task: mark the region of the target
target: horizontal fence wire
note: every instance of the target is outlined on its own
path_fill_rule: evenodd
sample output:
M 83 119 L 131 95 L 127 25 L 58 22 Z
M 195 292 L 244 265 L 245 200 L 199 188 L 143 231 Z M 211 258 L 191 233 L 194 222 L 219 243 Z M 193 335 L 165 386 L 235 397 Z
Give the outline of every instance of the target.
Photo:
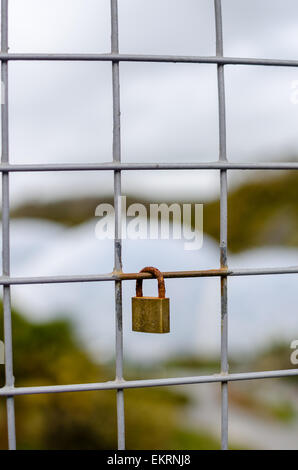
M 56 54 L 54 53 L 0 53 L 0 60 L 11 61 L 90 61 L 136 62 L 176 63 L 205 64 L 240 65 L 272 66 L 289 67 L 298 67 L 298 60 L 278 59 L 248 58 L 229 57 L 205 56 L 192 56 L 170 55 L 152 55 L 128 54 L 90 53 L 92 54 L 84 53 L 79 54 L 75 53 Z
M 216 374 L 204 376 L 182 377 L 141 380 L 118 380 L 99 383 L 76 384 L 70 385 L 40 386 L 32 387 L 28 386 L 24 387 L 6 387 L 0 388 L 0 396 L 30 395 L 39 394 L 78 392 L 102 390 L 120 390 L 136 388 L 188 385 L 203 383 L 217 383 L 266 379 L 271 379 L 285 377 L 291 377 L 298 376 L 298 369 L 290 369 L 288 370 L 278 370 L 270 371 L 252 372 L 229 374 Z
M 124 389 L 184 385 L 207 383 L 220 383 L 222 388 L 222 400 L 221 441 L 222 449 L 228 449 L 228 383 L 235 381 L 281 378 L 298 376 L 298 369 L 238 373 L 228 374 L 227 298 L 227 279 L 232 276 L 247 276 L 287 274 L 298 274 L 298 266 L 265 268 L 241 268 L 234 269 L 227 266 L 227 170 L 298 170 L 298 162 L 228 162 L 226 156 L 226 150 L 224 66 L 235 65 L 290 67 L 298 67 L 298 60 L 230 57 L 224 57 L 223 50 L 221 0 L 214 0 L 216 29 L 216 56 L 159 55 L 125 54 L 119 53 L 118 35 L 118 11 L 117 0 L 111 0 L 111 53 L 97 54 L 57 53 L 8 53 L 8 0 L 1 0 L 1 76 L 5 91 L 5 100 L 1 112 L 2 121 L 1 128 L 2 156 L 0 166 L 2 177 L 2 231 L 3 247 L 2 274 L 0 281 L 3 289 L 5 357 L 6 384 L 0 390 L 0 396 L 6 397 L 9 449 L 16 449 L 14 407 L 14 396 L 23 395 L 110 390 L 117 390 L 117 409 L 118 449 L 125 449 L 124 396 Z M 126 273 L 122 271 L 121 246 L 121 210 L 117 205 L 121 190 L 121 171 L 138 171 L 141 170 L 219 170 L 221 191 L 220 202 L 220 231 L 221 267 L 216 269 L 162 272 L 164 278 L 220 277 L 221 283 L 221 317 L 222 321 L 221 342 L 221 373 L 207 376 L 183 377 L 125 381 L 123 377 L 122 287 L 122 281 L 153 278 L 150 273 Z M 9 189 L 9 172 L 55 172 L 57 171 L 114 171 L 114 197 L 116 212 L 116 234 L 114 242 L 115 267 L 113 272 L 105 274 L 23 277 L 10 276 Z M 109 61 L 112 65 L 113 101 L 113 161 L 100 163 L 10 164 L 8 144 L 8 65 L 9 61 Z M 47 284 L 97 282 L 111 281 L 115 282 L 116 354 L 116 377 L 114 381 L 99 383 L 15 387 L 13 373 L 10 290 L 10 285 Z M 219 109 L 219 131 L 220 155 L 219 160 L 210 162 L 140 163 L 126 163 L 121 161 L 120 108 L 120 87 L 119 66 L 120 62 L 184 63 L 195 64 L 212 64 L 217 66 Z
M 42 164 L 0 164 L 0 172 L 41 172 L 64 171 L 115 171 L 160 170 L 224 170 L 222 169 L 231 170 L 298 170 L 298 162 L 263 162 L 257 163 L 253 162 L 241 163 L 221 161 L 216 161 L 212 162 L 200 162 L 178 163 L 115 163 L 111 162 L 101 163 L 64 163 Z

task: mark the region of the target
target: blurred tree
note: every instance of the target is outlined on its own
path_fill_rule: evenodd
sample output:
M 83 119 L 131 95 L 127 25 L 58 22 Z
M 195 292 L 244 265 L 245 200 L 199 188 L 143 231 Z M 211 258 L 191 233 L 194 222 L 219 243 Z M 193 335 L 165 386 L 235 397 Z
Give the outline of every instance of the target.
M 76 393 L 23 396 L 16 397 L 16 422 L 18 449 L 113 449 L 117 448 L 116 423 L 116 391 L 98 391 Z M 110 379 L 104 367 L 93 362 L 88 355 L 77 343 L 70 324 L 63 320 L 56 320 L 44 323 L 31 323 L 14 310 L 12 314 L 13 324 L 14 370 L 17 386 L 81 383 L 104 381 Z M 178 414 L 186 401 L 185 396 L 163 389 L 145 389 L 125 391 L 127 449 L 170 449 L 185 446 L 186 434 L 178 427 Z M 0 448 L 7 449 L 5 399 L 0 399 Z M 191 445 L 215 447 L 216 443 L 211 439 L 189 433 Z M 0 308 L 0 338 L 3 338 L 3 312 L 1 303 Z M 1 364 L 1 387 L 4 383 L 4 366 Z

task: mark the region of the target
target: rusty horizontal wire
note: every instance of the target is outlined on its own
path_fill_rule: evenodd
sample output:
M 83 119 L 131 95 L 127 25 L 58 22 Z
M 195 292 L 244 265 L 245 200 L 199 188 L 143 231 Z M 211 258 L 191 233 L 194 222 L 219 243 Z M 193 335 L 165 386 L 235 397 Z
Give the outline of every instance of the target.
M 148 273 L 139 273 L 111 272 L 113 273 L 101 274 L 79 275 L 23 277 L 16 277 L 0 276 L 0 285 L 12 285 L 45 284 L 74 283 L 117 281 L 117 280 L 124 281 L 143 279 L 153 279 L 154 277 Z M 201 270 L 175 271 L 169 271 L 161 272 L 164 278 L 170 279 L 181 278 L 211 277 L 232 276 L 230 277 L 244 276 L 277 275 L 298 274 L 298 266 L 292 266 L 290 267 L 258 268 L 242 268 L 238 269 L 224 268 Z

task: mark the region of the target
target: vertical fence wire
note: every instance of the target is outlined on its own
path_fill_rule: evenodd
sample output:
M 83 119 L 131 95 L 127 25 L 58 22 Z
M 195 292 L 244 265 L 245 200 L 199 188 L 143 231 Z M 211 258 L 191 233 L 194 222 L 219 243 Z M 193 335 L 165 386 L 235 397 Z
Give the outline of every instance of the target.
M 221 268 L 227 268 L 227 198 L 228 194 L 227 181 L 227 170 L 220 170 L 220 262 Z M 223 161 L 227 161 L 226 144 L 226 123 L 225 100 L 224 64 L 217 64 L 218 95 L 219 125 L 219 160 Z M 222 276 L 221 281 L 221 373 L 228 373 L 228 323 L 227 300 L 227 276 Z M 228 382 L 222 382 L 221 387 L 221 446 L 224 451 L 228 448 Z M 215 12 L 216 36 L 216 55 L 223 58 L 223 40 L 222 21 L 221 0 L 214 0 Z
M 121 162 L 121 133 L 120 110 L 120 90 L 119 61 L 112 61 L 112 79 L 113 101 L 113 161 L 117 163 Z M 114 193 L 115 225 L 114 258 L 114 270 L 117 272 L 122 272 L 122 244 L 121 240 L 122 236 L 122 226 L 121 181 L 121 170 L 114 170 Z M 122 283 L 118 279 L 115 283 L 115 317 L 116 339 L 116 380 L 123 380 L 123 331 L 122 308 Z M 125 450 L 125 427 L 124 404 L 124 390 L 120 388 L 117 392 L 117 422 L 118 444 L 118 450 Z M 118 24 L 118 4 L 117 0 L 111 0 L 111 53 L 119 53 Z
M 10 286 L 3 286 L 3 305 L 4 327 L 5 361 L 5 374 L 6 386 L 14 386 L 13 365 L 12 331 L 11 310 L 11 297 Z M 10 231 L 9 196 L 9 172 L 2 172 L 2 270 L 4 276 L 10 276 Z M 8 61 L 3 60 L 1 64 L 1 78 L 3 90 L 1 108 L 1 140 L 2 154 L 1 159 L 2 163 L 9 163 L 9 138 L 8 99 Z M 14 450 L 16 446 L 15 425 L 14 398 L 7 396 L 7 413 L 8 439 L 9 449 Z M 2 0 L 1 5 L 1 51 L 8 53 L 8 0 Z

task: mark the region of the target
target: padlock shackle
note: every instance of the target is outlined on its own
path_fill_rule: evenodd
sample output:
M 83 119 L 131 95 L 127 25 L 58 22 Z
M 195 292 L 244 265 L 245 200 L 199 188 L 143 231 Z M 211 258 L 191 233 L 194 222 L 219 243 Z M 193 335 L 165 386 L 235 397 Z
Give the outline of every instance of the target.
M 159 298 L 165 298 L 165 286 L 164 279 L 161 273 L 157 268 L 153 267 L 144 267 L 139 273 L 146 272 L 151 274 L 158 279 L 158 290 Z M 142 289 L 143 279 L 137 279 L 136 284 L 136 297 L 143 297 L 143 291 Z

